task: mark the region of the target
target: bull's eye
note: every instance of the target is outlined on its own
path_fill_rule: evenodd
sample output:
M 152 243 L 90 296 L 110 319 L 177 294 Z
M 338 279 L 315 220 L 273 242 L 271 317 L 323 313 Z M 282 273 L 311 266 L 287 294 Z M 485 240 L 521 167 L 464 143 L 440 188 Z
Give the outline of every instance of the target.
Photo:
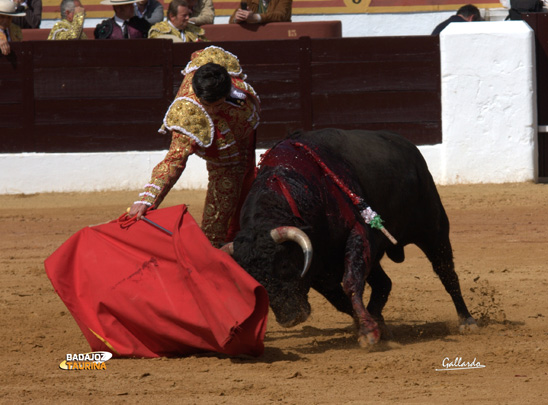
M 289 280 L 295 277 L 295 275 L 298 275 L 298 272 L 296 272 L 288 266 L 277 266 L 275 270 L 276 276 L 280 279 L 285 280 Z

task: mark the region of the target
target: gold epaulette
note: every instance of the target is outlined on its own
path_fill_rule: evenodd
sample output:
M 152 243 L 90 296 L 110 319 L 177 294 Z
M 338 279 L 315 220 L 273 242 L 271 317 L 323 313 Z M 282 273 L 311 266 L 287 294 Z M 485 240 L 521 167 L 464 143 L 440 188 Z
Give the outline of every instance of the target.
M 10 36 L 12 42 L 21 42 L 23 38 L 22 32 L 21 28 L 17 25 L 11 23 L 9 29 Z
M 202 106 L 192 99 L 187 97 L 181 97 L 174 100 L 167 112 L 164 119 L 162 129 L 167 129 L 171 131 L 176 131 L 187 135 L 193 139 L 200 146 L 206 148 L 212 144 L 214 136 L 214 125 L 211 118 Z
M 153 33 L 155 32 L 159 34 L 153 34 L 154 35 L 160 35 L 173 34 L 175 35 L 179 33 L 171 26 L 166 21 L 162 21 L 155 24 L 150 28 L 149 32 L 149 36 L 150 38 L 152 32 Z
M 190 61 L 182 72 L 185 75 L 193 71 L 210 62 L 218 64 L 224 67 L 231 76 L 238 76 L 245 80 L 245 74 L 244 76 L 238 59 L 236 56 L 220 47 L 214 46 L 210 46 L 202 50 L 196 51 L 192 56 Z
M 198 37 L 202 37 L 205 36 L 205 31 L 202 27 L 194 25 L 195 24 L 188 24 L 186 28 L 186 31 L 188 31 L 194 34 Z

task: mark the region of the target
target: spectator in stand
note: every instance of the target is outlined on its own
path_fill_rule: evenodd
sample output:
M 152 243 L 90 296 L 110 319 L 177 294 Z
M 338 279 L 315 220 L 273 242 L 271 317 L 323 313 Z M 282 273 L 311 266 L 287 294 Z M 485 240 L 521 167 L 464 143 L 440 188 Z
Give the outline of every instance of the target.
M 85 10 L 80 1 L 78 0 L 62 0 L 61 5 L 60 3 L 61 20 L 54 25 L 48 37 L 48 40 L 68 40 L 87 39 L 86 35 L 83 31 L 83 26 L 85 18 Z
M 164 12 L 163 5 L 157 0 L 142 0 L 135 3 L 134 4 L 135 17 L 143 18 L 147 21 L 152 25 L 162 21 L 164 18 Z
M 25 16 L 13 18 L 13 23 L 23 29 L 35 29 L 40 27 L 42 16 L 42 0 L 13 0 L 16 5 L 18 13 L 23 12 Z
M 148 34 L 149 38 L 167 38 L 171 39 L 175 42 L 193 42 L 206 41 L 204 29 L 193 24 L 189 24 L 190 15 L 191 11 L 186 0 L 172 0 L 168 7 L 166 20 L 153 25 Z
M 248 2 L 242 1 L 239 9 L 235 10 L 228 23 L 241 23 L 264 24 L 272 22 L 290 22 L 292 13 L 292 0 L 251 0 Z
M 198 26 L 214 23 L 215 12 L 213 2 L 212 0 L 187 0 L 188 3 L 191 10 L 191 14 L 190 23 L 194 24 Z
M 509 9 L 509 13 L 505 20 L 523 20 L 522 14 L 527 13 L 538 12 L 542 12 L 546 1 L 538 0 L 501 0 L 500 3 L 505 7 Z
M 15 4 L 10 0 L 0 0 L 0 50 L 3 55 L 10 55 L 11 50 L 9 42 L 18 42 L 22 40 L 22 33 L 20 27 L 12 23 L 13 17 L 25 16 L 25 12 L 17 12 Z
M 457 10 L 457 13 L 441 23 L 434 29 L 431 35 L 439 35 L 441 31 L 447 27 L 450 23 L 457 22 L 463 22 L 482 21 L 483 19 L 478 8 L 471 4 L 463 6 Z
M 94 31 L 94 35 L 96 39 L 128 39 L 147 38 L 148 32 L 151 26 L 147 21 L 134 15 L 134 0 L 103 0 L 100 4 L 107 5 L 112 5 L 115 13 L 114 17 L 103 21 L 97 25 Z

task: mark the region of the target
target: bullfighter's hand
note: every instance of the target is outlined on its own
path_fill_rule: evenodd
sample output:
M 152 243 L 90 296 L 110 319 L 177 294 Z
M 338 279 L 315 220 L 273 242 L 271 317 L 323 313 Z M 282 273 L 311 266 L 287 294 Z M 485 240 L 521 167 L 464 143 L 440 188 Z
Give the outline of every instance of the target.
M 134 203 L 129 209 L 128 214 L 131 218 L 132 217 L 136 216 L 136 219 L 139 220 L 145 214 L 149 207 L 145 204 Z

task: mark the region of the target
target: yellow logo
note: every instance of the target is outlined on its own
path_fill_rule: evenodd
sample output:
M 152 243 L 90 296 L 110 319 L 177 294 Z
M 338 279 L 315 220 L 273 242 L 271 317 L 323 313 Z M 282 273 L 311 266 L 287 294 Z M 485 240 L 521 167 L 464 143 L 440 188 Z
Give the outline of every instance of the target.
M 67 354 L 65 359 L 60 363 L 59 368 L 65 370 L 106 370 L 106 362 L 112 357 L 112 353 L 108 352 L 98 351 L 94 352 L 75 354 Z

